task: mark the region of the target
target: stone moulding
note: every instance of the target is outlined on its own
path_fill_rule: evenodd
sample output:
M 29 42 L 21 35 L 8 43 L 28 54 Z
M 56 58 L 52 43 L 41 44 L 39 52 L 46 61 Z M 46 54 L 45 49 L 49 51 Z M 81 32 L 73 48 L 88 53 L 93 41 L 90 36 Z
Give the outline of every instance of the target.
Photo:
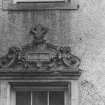
M 72 72 L 72 73 L 76 72 L 80 73 L 79 68 L 80 63 L 80 59 L 72 54 L 71 53 L 71 48 L 68 46 L 57 46 L 47 42 L 45 39 L 45 36 L 48 31 L 48 29 L 40 25 L 38 25 L 34 27 L 30 30 L 30 35 L 34 36 L 33 37 L 33 41 L 31 43 L 21 47 L 22 48 L 14 47 L 9 48 L 9 49 L 8 53 L 0 58 L 0 71 L 1 73 L 10 72 L 34 72 L 38 73 L 47 72 L 66 72 Z
M 34 11 L 32 10 L 36 11 L 40 11 L 41 9 L 41 11 L 48 10 L 68 10 L 66 11 L 74 10 L 78 10 L 79 9 L 79 5 L 77 1 L 78 0 L 72 0 L 58 1 L 51 2 L 50 0 L 47 2 L 30 2 L 30 0 L 27 1 L 29 2 L 22 2 L 22 0 L 19 0 L 20 2 L 14 3 L 16 1 L 14 0 L 2 0 L 2 8 L 3 10 L 12 11 L 25 11 L 29 10 Z M 18 0 L 16 0 L 17 2 Z

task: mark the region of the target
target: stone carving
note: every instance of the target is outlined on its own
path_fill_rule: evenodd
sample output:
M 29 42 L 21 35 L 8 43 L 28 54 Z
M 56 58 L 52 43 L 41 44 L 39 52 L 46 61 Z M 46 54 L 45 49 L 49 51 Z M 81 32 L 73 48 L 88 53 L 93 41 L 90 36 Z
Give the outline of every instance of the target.
M 44 26 L 38 25 L 31 29 L 30 34 L 31 35 L 33 36 L 33 41 L 31 43 L 21 47 L 22 48 L 13 47 L 9 48 L 9 49 L 8 53 L 0 58 L 0 68 L 19 68 L 17 67 L 24 68 L 28 68 L 45 69 L 43 68 L 48 69 L 57 68 L 55 69 L 62 68 L 70 68 L 75 69 L 79 67 L 80 63 L 80 62 L 79 58 L 71 54 L 71 48 L 67 46 L 65 47 L 63 47 L 57 46 L 47 42 L 44 38 L 45 38 L 45 34 L 47 33 L 48 29 L 43 27 Z

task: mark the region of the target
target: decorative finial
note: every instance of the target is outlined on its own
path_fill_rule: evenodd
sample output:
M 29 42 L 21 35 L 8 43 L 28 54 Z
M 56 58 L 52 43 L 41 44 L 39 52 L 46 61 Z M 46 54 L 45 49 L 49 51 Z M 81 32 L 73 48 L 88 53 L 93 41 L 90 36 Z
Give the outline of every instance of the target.
M 45 41 L 44 40 L 45 35 L 48 31 L 47 28 L 43 27 L 43 26 L 39 24 L 33 27 L 32 28 L 30 32 L 31 35 L 33 35 L 34 40 L 36 43 L 41 42 Z

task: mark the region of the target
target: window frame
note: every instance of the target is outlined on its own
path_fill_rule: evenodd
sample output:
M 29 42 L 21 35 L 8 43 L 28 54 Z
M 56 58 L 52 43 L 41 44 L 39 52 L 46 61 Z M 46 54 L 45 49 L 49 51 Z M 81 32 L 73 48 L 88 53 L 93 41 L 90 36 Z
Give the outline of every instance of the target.
M 70 100 L 70 96 L 72 96 L 70 95 L 72 93 L 70 91 L 71 89 L 70 83 L 66 87 L 61 86 L 59 87 L 59 86 L 55 86 L 55 87 L 48 87 L 47 86 L 45 87 L 44 88 L 42 86 L 40 86 L 36 88 L 36 87 L 28 87 L 28 88 L 27 87 L 24 87 L 24 88 L 20 86 L 20 87 L 13 87 L 11 86 L 11 89 L 10 89 L 10 105 L 16 105 L 16 93 L 18 90 L 20 93 L 21 91 L 30 91 L 32 93 L 33 91 L 63 91 L 64 92 L 64 105 L 71 105 L 69 100 Z M 29 86 L 27 85 L 27 86 Z M 29 88 L 29 89 L 28 89 Z
M 41 3 L 44 2 L 42 3 L 50 2 L 48 3 L 59 2 L 67 2 L 69 0 L 13 0 L 13 3 L 24 2 L 28 2 L 29 3 L 30 2 Z
M 59 2 L 61 1 L 57 2 L 58 1 L 52 2 L 43 2 L 45 3 L 41 2 L 36 2 L 38 3 L 34 2 L 31 2 L 17 3 L 14 4 L 13 0 L 2 0 L 2 8 L 3 10 L 14 11 L 28 11 L 26 10 L 30 11 L 28 10 L 33 11 L 34 10 L 35 11 L 42 10 L 40 11 L 44 10 L 42 11 L 47 10 L 77 10 L 79 7 L 77 0 L 66 0 L 63 2 L 64 1 Z

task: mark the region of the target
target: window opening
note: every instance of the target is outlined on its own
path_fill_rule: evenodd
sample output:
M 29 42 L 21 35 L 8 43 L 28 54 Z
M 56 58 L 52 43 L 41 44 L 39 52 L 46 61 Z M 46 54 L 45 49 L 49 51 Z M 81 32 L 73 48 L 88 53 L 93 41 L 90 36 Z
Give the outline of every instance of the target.
M 16 91 L 16 105 L 64 105 L 64 91 L 27 91 L 29 92 L 25 91 Z

